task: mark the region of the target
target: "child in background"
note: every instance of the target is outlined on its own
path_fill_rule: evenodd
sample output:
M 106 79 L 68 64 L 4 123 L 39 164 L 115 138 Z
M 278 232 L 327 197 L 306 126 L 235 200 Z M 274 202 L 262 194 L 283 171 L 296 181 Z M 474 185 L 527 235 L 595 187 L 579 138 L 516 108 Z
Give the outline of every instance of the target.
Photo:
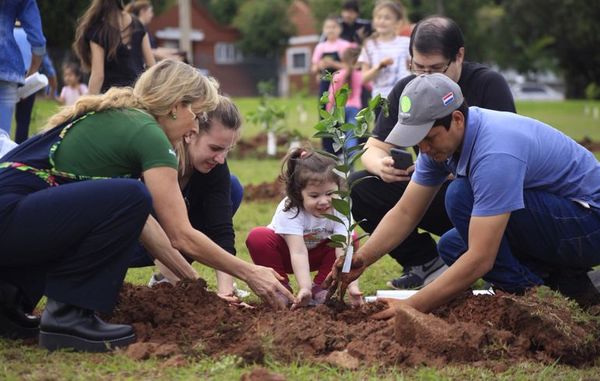
M 348 47 L 342 54 L 342 60 L 343 68 L 334 73 L 332 82 L 329 89 L 329 102 L 327 105 L 327 111 L 331 111 L 334 105 L 335 97 L 335 93 L 346 83 L 351 91 L 345 107 L 345 119 L 346 123 L 355 123 L 355 118 L 362 105 L 361 99 L 362 93 L 362 73 L 356 68 L 357 60 L 361 50 L 357 47 Z M 357 145 L 358 143 L 357 139 L 353 136 L 351 132 L 347 132 L 345 145 L 348 149 Z
M 363 82 L 372 81 L 373 85 L 372 97 L 378 94 L 386 98 L 395 84 L 401 79 L 409 74 L 409 46 L 410 38 L 397 35 L 400 26 L 404 19 L 404 13 L 401 5 L 392 1 L 383 1 L 377 3 L 373 11 L 373 26 L 376 32 L 366 41 L 358 60 L 362 67 Z
M 312 299 L 314 303 L 323 303 L 327 293 L 326 289 L 321 288 L 321 284 L 329 273 L 337 257 L 343 254 L 342 249 L 329 247 L 329 237 L 333 234 L 348 234 L 343 224 L 324 218 L 323 214 L 333 214 L 345 222 L 346 218 L 332 208 L 332 200 L 341 184 L 341 178 L 332 171 L 337 164 L 334 160 L 321 154 L 302 148 L 297 148 L 289 153 L 284 159 L 280 179 L 285 183 L 286 197 L 279 203 L 270 225 L 266 227 L 257 227 L 251 230 L 245 243 L 255 264 L 273 268 L 284 280 L 283 284 L 291 291 L 287 274 L 294 273 L 299 287 L 293 307 L 307 306 Z M 362 303 L 362 294 L 354 281 L 348 288 L 350 302 L 354 305 Z M 310 271 L 318 271 L 311 283 Z
M 57 101 L 63 105 L 70 106 L 76 102 L 79 97 L 88 93 L 88 88 L 85 84 L 81 83 L 81 74 L 78 65 L 71 63 L 67 63 L 63 65 L 63 79 L 64 85 L 58 98 Z
M 324 92 L 328 90 L 330 85 L 330 81 L 321 79 L 322 75 L 327 71 L 332 73 L 344 67 L 341 61 L 342 52 L 353 44 L 340 38 L 341 28 L 337 16 L 328 16 L 323 23 L 323 34 L 326 40 L 317 44 L 312 55 L 312 64 L 311 69 L 312 73 L 317 75 L 317 79 L 319 83 L 318 99 L 320 99 Z M 324 149 L 330 153 L 334 153 L 332 146 L 332 140 L 329 138 L 323 138 L 322 143 Z

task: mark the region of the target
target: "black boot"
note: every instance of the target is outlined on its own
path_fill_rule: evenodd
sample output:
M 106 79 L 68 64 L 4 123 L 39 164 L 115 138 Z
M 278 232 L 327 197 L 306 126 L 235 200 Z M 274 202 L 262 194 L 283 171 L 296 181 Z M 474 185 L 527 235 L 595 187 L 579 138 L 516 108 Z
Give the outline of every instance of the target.
M 105 352 L 117 347 L 125 346 L 133 343 L 136 339 L 133 327 L 129 325 L 111 324 L 104 322 L 96 315 L 94 311 L 48 299 L 46 306 L 41 319 L 39 345 L 49 350 L 54 350 L 64 348 L 71 348 L 77 351 L 96 352 Z
M 24 339 L 38 336 L 40 319 L 25 312 L 24 302 L 22 294 L 19 289 L 15 286 L 4 282 L 0 282 L 0 337 L 12 339 Z
M 599 278 L 597 271 L 591 271 L 589 272 L 582 270 L 577 272 L 570 271 L 556 272 L 552 273 L 549 278 L 545 279 L 545 284 L 551 288 L 574 300 L 582 307 L 588 307 L 600 304 L 600 292 L 593 282 Z

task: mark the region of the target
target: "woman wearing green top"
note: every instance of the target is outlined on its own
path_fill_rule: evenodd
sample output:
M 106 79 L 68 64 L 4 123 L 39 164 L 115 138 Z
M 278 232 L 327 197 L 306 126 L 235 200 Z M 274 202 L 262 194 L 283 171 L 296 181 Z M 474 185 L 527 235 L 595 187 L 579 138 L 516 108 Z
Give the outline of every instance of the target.
M 69 348 L 86 351 L 100 351 L 134 342 L 135 335 L 131 326 L 105 323 L 96 316 L 95 311 L 110 311 L 114 305 L 133 252 L 139 239 L 152 255 L 181 279 L 195 279 L 198 275 L 179 252 L 183 252 L 193 259 L 244 280 L 259 296 L 275 304 L 279 292 L 291 300 L 293 296 L 283 288 L 273 270 L 245 262 L 229 254 L 191 226 L 177 179 L 177 159 L 173 147 L 187 134 L 198 129 L 197 115 L 214 109 L 218 103 L 217 85 L 187 64 L 168 60 L 159 63 L 140 76 L 134 88 L 113 88 L 103 95 L 82 97 L 74 106 L 66 108 L 50 119 L 47 131 L 26 141 L 3 157 L 0 163 L 0 334 L 6 337 L 32 337 L 38 333 L 38 319 L 29 315 L 42 296 L 46 295 L 48 300 L 39 325 L 40 345 L 48 349 Z M 157 219 L 149 214 L 153 208 Z

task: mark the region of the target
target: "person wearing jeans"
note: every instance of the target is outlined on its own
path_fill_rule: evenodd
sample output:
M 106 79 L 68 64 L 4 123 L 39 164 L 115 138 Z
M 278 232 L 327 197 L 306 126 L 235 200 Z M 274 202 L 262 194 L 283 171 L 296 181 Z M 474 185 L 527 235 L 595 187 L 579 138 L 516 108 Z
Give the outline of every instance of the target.
M 394 208 L 388 212 L 369 239 L 358 251 L 353 259 L 353 268 L 349 274 L 339 274 L 334 269 L 330 281 L 340 276 L 343 285 L 356 279 L 368 266 L 407 238 L 449 175 L 455 176 L 445 193 L 446 209 L 454 228 L 442 235 L 438 247 L 441 257 L 449 267 L 443 274 L 405 301 L 396 301 L 379 317 L 392 317 L 397 309 L 407 305 L 423 312 L 429 312 L 447 303 L 466 290 L 480 277 L 492 283 L 492 287 L 515 293 L 521 293 L 534 286 L 544 284 L 583 304 L 600 303 L 600 294 L 591 281 L 588 272 L 600 262 L 600 164 L 592 153 L 561 132 L 539 121 L 511 113 L 467 106 L 458 84 L 443 74 L 419 75 L 407 85 L 400 97 L 401 119 L 385 141 L 400 146 L 418 145 L 420 151 L 414 172 L 404 194 Z
M 18 102 L 17 87 L 23 85 L 26 77 L 36 72 L 40 66 L 43 57 L 46 52 L 46 41 L 42 31 L 41 17 L 35 0 L 5 0 L 0 3 L 0 37 L 0 57 L 3 57 L 0 61 L 0 129 L 10 136 L 11 123 L 16 103 Z M 19 20 L 27 35 L 27 39 L 31 47 L 32 58 L 28 69 L 24 69 L 24 61 L 16 41 L 13 35 L 13 30 L 16 20 Z

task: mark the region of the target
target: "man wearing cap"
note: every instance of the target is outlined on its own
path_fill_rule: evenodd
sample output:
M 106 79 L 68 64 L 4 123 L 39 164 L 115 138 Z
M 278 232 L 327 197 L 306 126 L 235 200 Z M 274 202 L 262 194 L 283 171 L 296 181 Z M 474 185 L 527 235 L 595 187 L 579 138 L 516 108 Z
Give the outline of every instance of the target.
M 445 17 L 433 16 L 420 21 L 413 31 L 409 47 L 411 58 L 411 71 L 416 74 L 439 72 L 458 83 L 469 105 L 502 111 L 515 112 L 514 102 L 509 88 L 504 78 L 498 73 L 481 64 L 465 61 L 464 40 L 461 30 L 455 22 Z M 398 81 L 388 98 L 390 103 L 388 116 L 381 114 L 373 131 L 374 136 L 369 138 L 366 145 L 367 151 L 360 159 L 366 170 L 357 172 L 350 178 L 350 182 L 360 179 L 364 179 L 352 187 L 353 215 L 365 231 L 373 232 L 383 217 L 397 202 L 405 191 L 413 166 L 406 171 L 394 168 L 390 150 L 394 145 L 385 140 L 398 121 L 399 101 L 402 92 L 406 85 L 415 76 L 410 76 Z M 403 268 L 403 275 L 388 282 L 388 286 L 399 289 L 420 288 L 440 274 L 445 268 L 443 261 L 439 258 L 436 247 L 436 242 L 430 233 L 440 236 L 452 227 L 445 210 L 444 195 L 449 182 L 445 182 L 418 225 L 422 232 L 414 230 L 400 246 L 391 248 L 389 253 Z
M 399 124 L 387 138 L 390 143 L 400 146 L 418 145 L 420 150 L 413 175 L 401 199 L 386 215 L 368 241 L 355 254 L 352 272 L 342 276 L 342 284 L 358 278 L 365 268 L 404 240 L 415 227 L 449 174 L 456 176 L 448 187 L 445 200 L 449 217 L 454 227 L 443 235 L 437 245 L 440 255 L 449 268 L 443 274 L 405 302 L 423 312 L 428 312 L 449 301 L 482 277 L 496 288 L 509 292 L 520 293 L 532 286 L 546 284 L 581 302 L 589 302 L 598 295 L 586 273 L 593 266 L 600 264 L 600 165 L 593 154 L 559 131 L 539 121 L 511 113 L 466 106 L 459 86 L 447 76 L 439 74 L 419 75 L 406 86 L 400 98 Z

